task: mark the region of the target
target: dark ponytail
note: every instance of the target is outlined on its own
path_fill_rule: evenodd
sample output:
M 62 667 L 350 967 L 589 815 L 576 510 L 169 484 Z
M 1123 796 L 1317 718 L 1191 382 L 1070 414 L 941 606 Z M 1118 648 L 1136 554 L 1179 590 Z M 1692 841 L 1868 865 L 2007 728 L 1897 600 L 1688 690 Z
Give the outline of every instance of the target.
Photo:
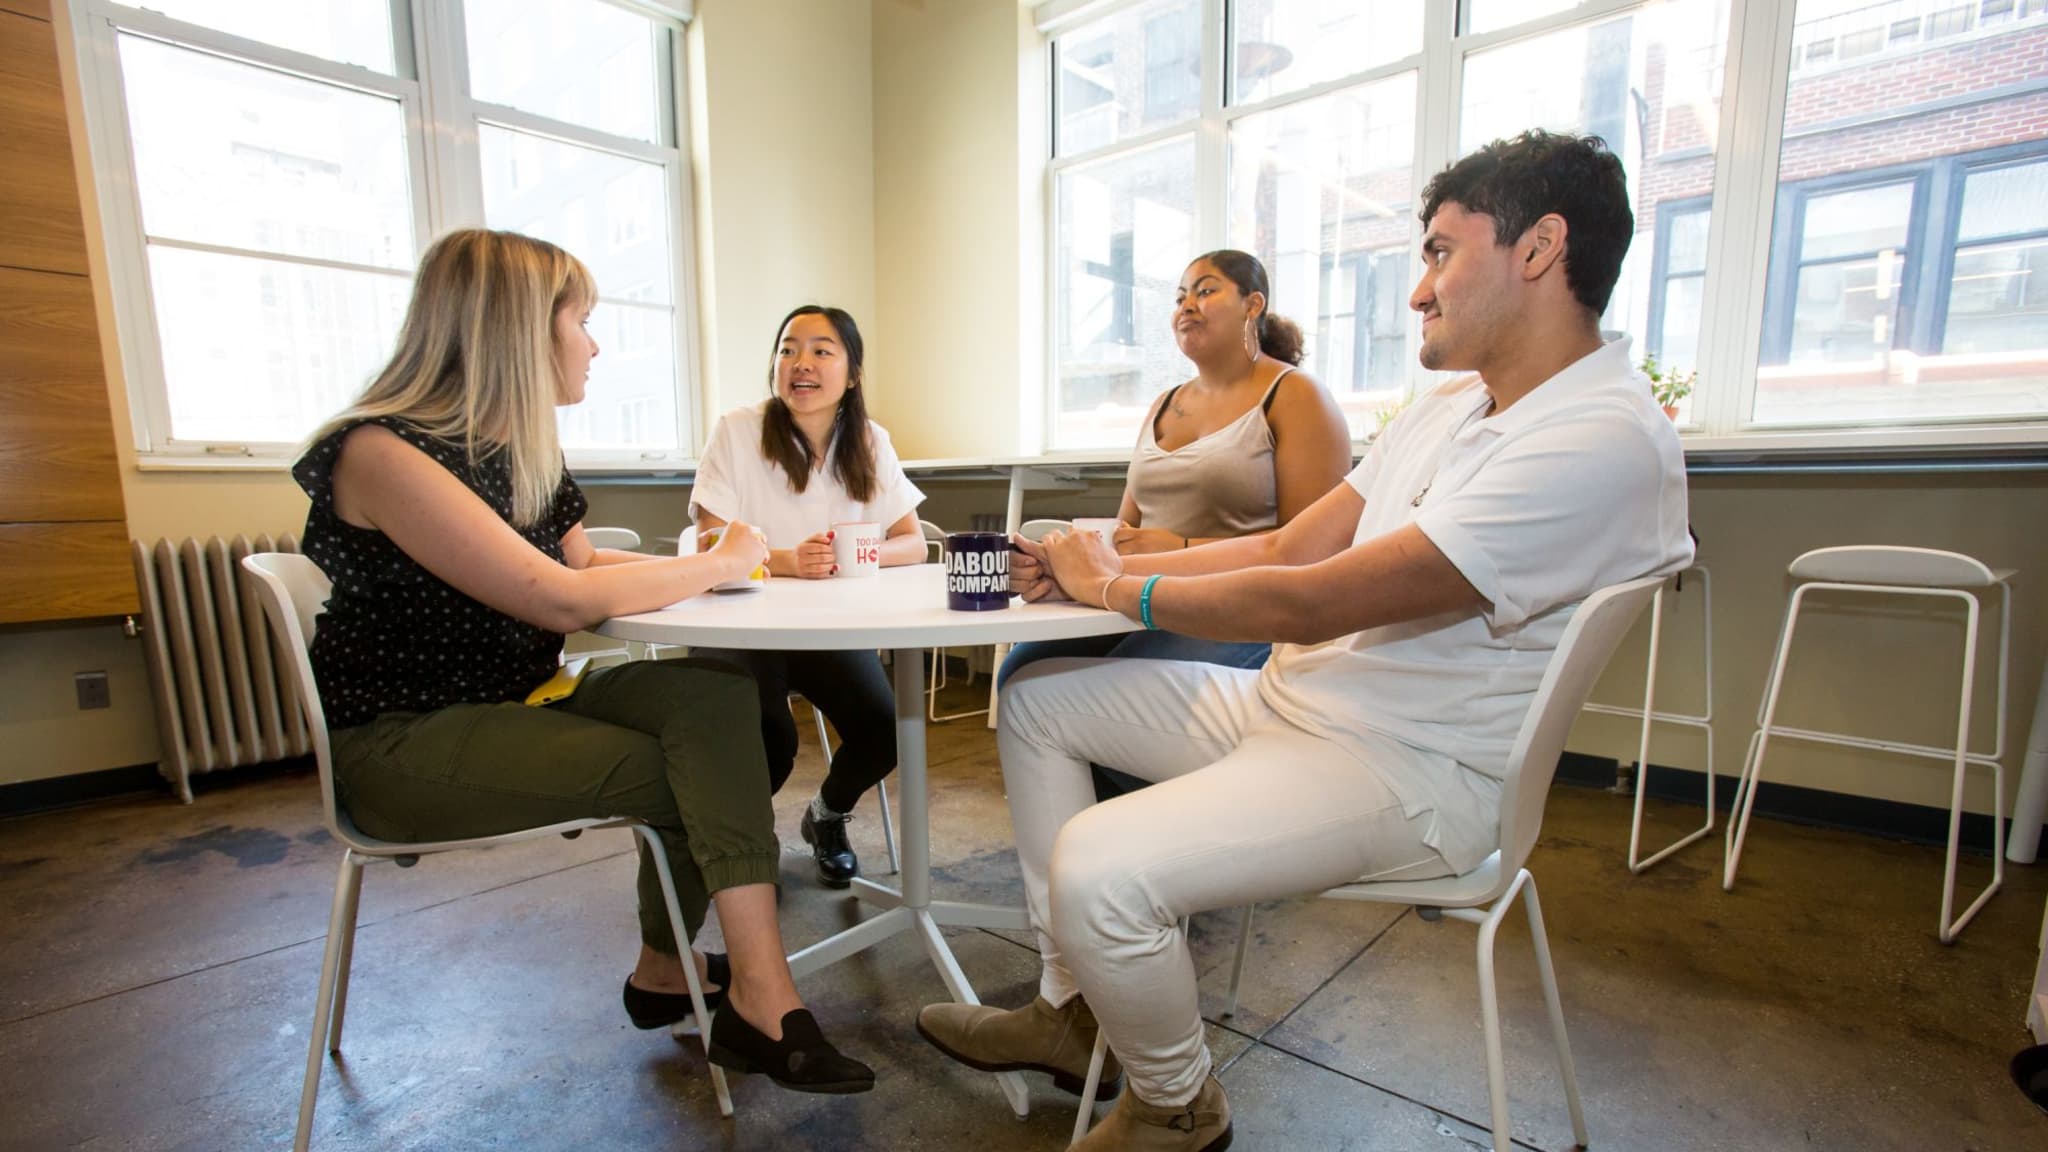
M 864 342 L 852 316 L 841 308 L 807 305 L 792 310 L 776 328 L 775 347 L 777 351 L 790 322 L 802 315 L 822 315 L 831 323 L 846 353 L 849 384 L 838 405 L 830 443 L 835 477 L 854 501 L 865 504 L 874 498 L 879 486 L 873 446 L 864 402 L 863 379 Z M 762 450 L 764 457 L 781 467 L 793 491 L 804 493 L 816 462 L 811 444 L 796 425 L 791 413 L 775 389 L 775 369 L 771 358 L 770 383 L 771 394 L 762 423 Z
M 1208 262 L 1234 283 L 1242 296 L 1258 293 L 1266 299 L 1266 308 L 1260 315 L 1257 323 L 1258 341 L 1262 354 L 1292 365 L 1300 364 L 1305 354 L 1303 337 L 1298 324 L 1272 312 L 1272 296 L 1266 271 L 1257 258 L 1241 250 L 1221 249 L 1198 256 L 1196 262 Z

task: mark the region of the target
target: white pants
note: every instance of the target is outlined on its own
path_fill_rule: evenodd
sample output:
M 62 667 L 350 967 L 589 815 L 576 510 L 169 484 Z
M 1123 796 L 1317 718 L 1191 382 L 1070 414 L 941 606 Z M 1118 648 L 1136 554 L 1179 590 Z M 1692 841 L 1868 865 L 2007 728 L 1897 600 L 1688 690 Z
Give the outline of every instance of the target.
M 1143 1101 L 1180 1105 L 1195 1097 L 1212 1066 L 1199 1013 L 1196 974 L 1178 922 L 1188 914 L 1311 892 L 1362 879 L 1423 879 L 1453 874 L 1442 858 L 1421 841 L 1431 813 L 1410 819 L 1371 766 L 1336 744 L 1285 722 L 1259 699 L 1256 671 L 1174 661 L 1053 659 L 1030 665 L 1008 681 L 1000 707 L 999 749 L 1031 917 L 1044 955 L 1040 994 L 1057 1006 L 1083 993 Z M 1153 782 L 1155 786 L 1097 805 L 1088 768 L 1091 760 Z

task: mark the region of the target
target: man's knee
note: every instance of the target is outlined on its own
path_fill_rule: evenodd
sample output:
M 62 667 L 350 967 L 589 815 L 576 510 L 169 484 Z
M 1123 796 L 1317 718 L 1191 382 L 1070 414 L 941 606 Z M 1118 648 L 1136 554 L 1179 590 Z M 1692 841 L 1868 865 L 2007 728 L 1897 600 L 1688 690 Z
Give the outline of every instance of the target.
M 1056 838 L 1049 866 L 1049 886 L 1055 934 L 1064 941 L 1076 933 L 1116 936 L 1128 934 L 1150 920 L 1151 902 L 1139 877 L 1157 859 L 1148 837 L 1136 835 L 1114 805 L 1095 805 L 1070 819 Z

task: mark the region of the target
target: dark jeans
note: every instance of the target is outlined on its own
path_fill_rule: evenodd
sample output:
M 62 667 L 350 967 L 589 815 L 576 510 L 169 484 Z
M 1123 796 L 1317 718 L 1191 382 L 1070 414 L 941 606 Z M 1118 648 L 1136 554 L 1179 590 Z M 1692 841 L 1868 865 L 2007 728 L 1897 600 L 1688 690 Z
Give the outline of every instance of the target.
M 1271 645 L 1266 643 L 1209 641 L 1170 632 L 1148 631 L 1050 641 L 1033 641 L 1014 645 L 997 674 L 998 689 L 1019 669 L 1035 661 L 1060 657 L 1150 659 L 1210 663 L 1234 668 L 1261 669 L 1270 655 Z M 1112 767 L 1092 763 L 1091 767 L 1098 799 L 1105 800 L 1145 787 L 1146 782 Z
M 591 671 L 570 698 L 542 708 L 515 702 L 455 705 L 427 713 L 386 713 L 365 724 L 330 733 L 338 798 L 359 829 L 377 838 L 405 842 L 489 836 L 589 816 L 639 818 L 659 831 L 690 934 L 700 929 L 711 894 L 728 887 L 778 882 L 778 848 L 758 725 L 755 687 L 735 668 L 694 659 L 637 662 Z M 653 862 L 642 844 L 637 892 L 642 942 L 662 954 L 679 955 Z
M 851 812 L 861 797 L 896 767 L 895 706 L 892 688 L 875 651 L 765 651 L 692 648 L 693 655 L 738 665 L 754 677 L 759 687 L 759 713 L 772 790 L 778 793 L 792 772 L 798 745 L 797 727 L 786 698 L 792 692 L 800 693 L 830 721 L 840 740 L 819 795 L 835 812 Z

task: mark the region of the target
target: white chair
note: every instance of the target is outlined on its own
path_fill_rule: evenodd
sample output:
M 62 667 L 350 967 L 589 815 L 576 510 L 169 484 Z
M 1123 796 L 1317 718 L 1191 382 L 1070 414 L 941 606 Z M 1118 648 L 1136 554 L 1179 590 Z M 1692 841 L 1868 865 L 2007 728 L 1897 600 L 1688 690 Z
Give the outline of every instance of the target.
M 300 554 L 262 553 L 244 558 L 243 567 L 252 576 L 272 631 L 277 656 L 290 671 L 290 681 L 315 748 L 325 821 L 329 832 L 344 845 L 333 901 L 309 1043 L 294 1149 L 305 1152 L 309 1145 L 321 1071 L 322 1050 L 339 1055 L 363 869 L 377 859 L 409 868 L 423 856 L 558 835 L 572 838 L 590 829 L 630 828 L 645 841 L 658 871 L 668 917 L 681 948 L 690 947 L 667 859 L 655 830 L 641 822 L 622 818 L 582 818 L 494 836 L 419 843 L 385 842 L 362 833 L 337 803 L 327 728 L 309 660 L 309 644 L 330 591 L 329 581 L 310 558 Z M 694 963 L 683 963 L 699 1035 L 709 1056 L 709 1018 Z M 708 1064 L 721 1116 L 731 1117 L 733 1108 L 723 1069 Z
M 595 548 L 600 548 L 631 551 L 639 547 L 641 539 L 637 532 L 629 528 L 617 527 L 585 527 L 585 539 Z
M 1797 558 L 1787 570 L 1797 585 L 1791 594 L 1757 721 L 1737 784 L 1726 844 L 1723 890 L 1732 890 L 1770 738 L 1778 737 L 1951 762 L 1953 766 L 1950 816 L 1938 937 L 1949 944 L 2002 884 L 2004 859 L 2003 746 L 2006 724 L 2012 569 L 1991 569 L 1972 557 L 1952 552 L 1901 546 L 1845 546 L 1810 551 Z M 1777 725 L 1777 705 L 1799 613 L 1807 595 L 1819 591 L 1959 600 L 1967 610 L 1955 746 L 1937 747 Z M 1993 781 L 1993 879 L 1960 916 L 1952 921 L 1966 770 L 1972 764 L 1991 769 Z M 1980 601 L 1977 593 L 1995 588 L 2001 593 L 1994 748 L 1986 754 L 1969 750 Z
M 890 874 L 900 874 L 900 862 L 894 828 L 891 805 L 886 782 L 881 781 L 875 786 L 885 844 L 890 863 Z M 811 709 L 815 722 L 818 739 L 825 762 L 829 766 L 832 750 L 826 719 L 821 711 L 812 703 Z M 684 528 L 678 539 L 677 555 L 688 555 L 696 552 L 697 530 L 693 524 Z M 675 646 L 650 644 L 646 648 L 647 658 L 657 658 L 658 651 Z M 792 712 L 794 717 L 793 701 L 800 693 L 790 692 Z
M 1650 631 L 1643 703 L 1639 708 L 1590 702 L 1583 707 L 1585 712 L 1642 719 L 1636 770 L 1632 821 L 1627 859 L 1630 872 L 1639 874 L 1672 854 L 1712 833 L 1716 817 L 1715 797 L 1713 713 L 1713 621 L 1710 571 L 1704 566 L 1695 566 L 1673 576 L 1656 594 L 1649 611 Z M 1639 853 L 1649 762 L 1649 746 L 1652 729 L 1656 722 L 1690 728 L 1703 732 L 1705 747 L 1705 817 L 1703 825 L 1645 859 Z M 1704 689 L 1705 701 L 1701 714 L 1655 711 L 1655 697 L 1666 593 L 1680 593 L 1684 579 L 1697 575 L 1703 614 Z
M 941 715 L 937 712 L 936 697 L 939 690 L 949 683 L 947 663 L 943 647 L 929 650 L 930 665 L 926 688 L 928 721 L 943 722 L 989 713 L 989 708 L 956 712 Z M 928 560 L 941 560 L 947 532 L 932 522 L 920 519 L 920 528 L 927 546 Z M 966 684 L 971 684 L 975 678 L 971 659 L 967 664 Z
M 1072 522 L 1068 520 L 1043 518 L 1024 521 L 1019 527 L 1019 534 L 1028 540 L 1035 542 L 1042 540 L 1045 535 L 1055 530 L 1069 533 L 1072 529 Z
M 1507 762 L 1500 806 L 1499 849 L 1470 874 L 1440 879 L 1349 884 L 1320 894 L 1325 898 L 1415 906 L 1424 920 L 1447 916 L 1478 925 L 1477 964 L 1495 1151 L 1510 1152 L 1511 1135 L 1493 952 L 1496 932 L 1519 894 L 1525 901 L 1536 959 L 1577 1146 L 1588 1144 L 1583 1111 L 1535 881 L 1524 865 L 1538 838 L 1547 794 L 1572 723 L 1616 646 L 1665 580 L 1649 576 L 1602 589 L 1588 597 L 1573 616 L 1547 666 Z M 1087 1132 L 1108 1038 L 1099 1031 L 1073 1133 L 1076 1143 Z M 1240 940 L 1236 964 L 1242 968 L 1249 932 Z
M 641 539 L 636 531 L 621 527 L 585 527 L 584 532 L 587 542 L 594 548 L 628 551 L 638 549 Z M 616 656 L 629 660 L 644 659 L 644 648 L 636 642 L 626 642 L 616 647 L 577 651 L 572 655 L 599 660 Z

